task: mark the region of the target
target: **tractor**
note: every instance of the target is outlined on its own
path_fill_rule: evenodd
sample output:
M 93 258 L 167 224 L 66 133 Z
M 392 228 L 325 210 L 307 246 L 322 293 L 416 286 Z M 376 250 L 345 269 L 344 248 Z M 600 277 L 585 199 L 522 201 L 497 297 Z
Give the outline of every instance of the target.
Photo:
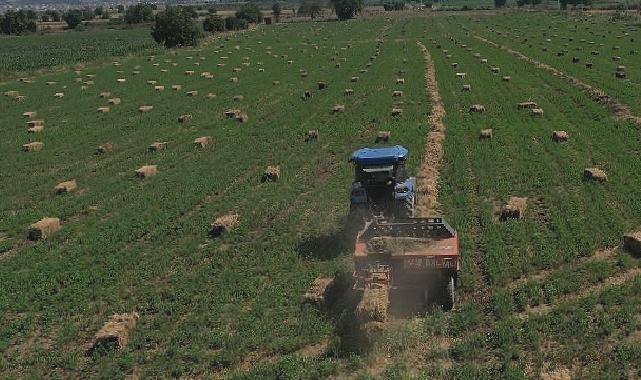
M 406 177 L 405 164 L 409 151 L 401 146 L 380 148 L 367 148 L 356 150 L 352 155 L 351 160 L 355 167 L 355 176 L 350 195 L 351 211 L 359 213 L 363 218 L 364 226 L 357 235 L 353 257 L 354 267 L 353 278 L 353 290 L 360 293 L 361 299 L 356 310 L 357 317 L 362 323 L 385 322 L 389 305 L 410 303 L 412 308 L 415 303 L 426 304 L 434 301 L 445 310 L 451 310 L 454 304 L 454 289 L 461 268 L 458 233 L 441 217 L 416 217 L 416 191 L 414 178 Z

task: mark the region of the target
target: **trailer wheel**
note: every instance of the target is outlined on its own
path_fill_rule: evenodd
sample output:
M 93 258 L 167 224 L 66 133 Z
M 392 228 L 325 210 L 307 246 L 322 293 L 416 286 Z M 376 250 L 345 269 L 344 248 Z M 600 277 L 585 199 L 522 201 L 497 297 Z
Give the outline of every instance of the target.
M 443 282 L 443 291 L 442 302 L 441 306 L 444 311 L 449 311 L 453 308 L 454 304 L 454 277 L 450 276 Z

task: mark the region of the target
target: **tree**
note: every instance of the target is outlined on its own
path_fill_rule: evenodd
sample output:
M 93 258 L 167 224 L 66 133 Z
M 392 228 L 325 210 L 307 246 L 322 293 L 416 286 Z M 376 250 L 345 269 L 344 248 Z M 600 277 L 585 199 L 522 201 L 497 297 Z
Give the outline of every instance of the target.
M 10 34 L 21 35 L 28 32 L 35 32 L 37 28 L 36 19 L 37 21 L 37 15 L 32 11 L 26 11 L 22 10 L 18 11 L 8 10 L 4 16 L 0 16 L 0 31 L 5 34 Z
M 227 17 L 225 20 L 225 28 L 228 30 L 238 30 L 247 29 L 248 27 L 248 22 L 246 19 L 242 19 L 235 17 Z
M 77 25 L 81 23 L 82 19 L 82 13 L 81 11 L 76 9 L 77 10 L 70 10 L 66 12 L 63 16 L 63 20 L 67 23 L 69 29 L 74 29 L 78 26 Z
M 202 35 L 200 30 L 190 16 L 190 13 L 179 7 L 168 7 L 166 10 L 156 15 L 155 24 L 153 25 L 151 34 L 155 41 L 162 44 L 168 48 L 187 45 L 191 46 L 195 46 Z
M 235 14 L 236 18 L 243 19 L 250 23 L 259 23 L 263 21 L 263 16 L 261 11 L 259 7 L 254 3 L 250 2 L 242 6 Z
M 225 22 L 221 17 L 217 16 L 208 16 L 203 22 L 203 29 L 208 32 L 223 32 L 225 29 Z
M 309 16 L 313 21 L 316 17 L 320 15 L 322 9 L 320 5 L 315 1 L 305 0 L 300 6 L 297 13 L 300 16 Z
M 153 9 L 152 4 L 142 3 L 127 8 L 124 19 L 126 23 L 131 24 L 135 24 L 147 22 L 151 22 L 154 18 L 153 13 Z
M 354 17 L 362 10 L 363 6 L 363 0 L 331 0 L 331 2 L 334 7 L 337 16 L 339 20 L 345 20 L 350 19 Z
M 272 12 L 275 20 L 277 23 L 279 19 L 282 12 L 282 10 L 281 5 L 277 2 L 275 2 L 272 6 Z
M 494 0 L 494 4 L 495 8 L 501 8 L 505 7 L 506 3 L 506 0 Z

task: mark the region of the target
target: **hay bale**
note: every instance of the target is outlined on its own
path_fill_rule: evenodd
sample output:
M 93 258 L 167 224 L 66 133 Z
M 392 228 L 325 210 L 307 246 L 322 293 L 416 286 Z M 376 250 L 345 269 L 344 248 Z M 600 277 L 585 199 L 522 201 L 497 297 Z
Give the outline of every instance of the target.
M 593 67 L 593 63 L 589 62 L 588 61 L 585 65 L 586 68 L 588 69 L 592 69 Z
M 185 71 L 184 74 L 187 76 L 192 76 L 196 73 L 192 70 L 187 70 L 189 71 Z
M 171 86 L 171 89 L 175 91 L 180 91 L 182 89 L 182 85 L 176 84 L 175 84 Z
M 358 76 L 355 76 L 351 77 L 351 82 L 356 83 L 354 82 L 358 82 L 359 78 Z
M 491 129 L 482 129 L 480 132 L 479 139 L 483 140 L 484 139 L 492 139 L 493 135 L 493 130 Z
M 272 85 L 280 85 L 280 81 L 272 81 Z
M 517 108 L 520 109 L 530 109 L 530 110 L 538 108 L 538 107 L 537 103 L 530 101 L 526 101 L 528 102 L 522 102 L 517 104 Z
M 621 65 L 620 65 L 616 67 L 616 71 L 619 72 L 624 72 L 626 68 L 625 66 Z
M 43 131 L 44 129 L 44 125 L 35 125 L 33 126 L 28 128 L 27 131 L 30 133 L 38 133 Z
M 127 345 L 130 332 L 135 328 L 137 320 L 139 319 L 138 313 L 134 312 L 133 313 L 117 314 L 112 315 L 96 334 L 91 348 L 88 353 L 98 350 L 114 350 L 118 351 Z
M 527 208 L 527 197 L 510 197 L 508 203 L 502 208 L 501 213 L 501 220 L 514 219 L 520 219 L 524 217 L 525 212 Z
M 474 104 L 469 107 L 469 112 L 474 113 L 484 113 L 485 111 L 485 107 L 482 105 L 478 104 Z
M 112 105 L 119 105 L 121 103 L 121 99 L 119 98 L 112 98 L 108 100 L 108 103 Z
M 54 95 L 55 98 L 62 98 L 64 97 L 64 93 L 62 92 L 56 92 Z
M 121 84 L 126 82 L 126 79 L 124 78 L 118 78 L 117 81 L 117 83 Z
M 97 147 L 96 153 L 99 154 L 103 154 L 112 152 L 114 148 L 114 146 L 112 143 L 108 142 Z
M 312 91 L 308 90 L 307 90 L 305 91 L 304 92 L 302 98 L 304 99 L 308 99 L 313 97 L 313 95 Z
M 322 81 L 321 81 L 317 83 L 318 87 L 318 90 L 322 90 L 326 89 L 328 85 L 327 84 L 326 82 Z
M 401 108 L 394 107 L 391 111 L 391 115 L 395 117 L 402 115 L 403 111 Z
M 396 80 L 396 84 L 405 84 L 405 78 L 397 78 Z
M 332 113 L 343 113 L 345 110 L 345 106 L 340 104 L 336 104 L 332 109 Z
M 28 240 L 36 241 L 49 238 L 51 236 L 59 230 L 61 226 L 60 219 L 52 217 L 45 217 L 39 221 L 30 225 L 28 231 Z
M 10 90 L 11 91 L 6 91 L 4 92 L 4 96 L 14 98 L 18 96 L 20 96 L 19 95 L 18 91 Z
M 308 72 L 306 71 L 302 71 L 301 73 L 300 71 L 300 76 L 304 78 L 308 77 Z
M 488 63 L 488 59 L 481 59 L 481 63 L 486 64 Z
M 111 92 L 101 92 L 99 96 L 99 97 L 105 99 L 103 98 L 107 98 L 111 96 Z
M 46 85 L 54 85 L 58 83 L 54 81 L 53 81 L 48 81 L 47 80 Z
M 135 171 L 135 175 L 139 178 L 143 179 L 154 176 L 157 174 L 158 170 L 156 165 L 144 165 Z
M 158 92 L 164 91 L 165 90 L 165 86 L 163 85 L 156 85 L 155 87 L 154 85 L 154 90 Z
M 470 84 L 464 84 L 462 90 L 462 91 L 467 92 L 471 92 L 472 88 Z
M 389 302 L 389 298 L 388 289 L 370 289 L 368 288 L 363 291 L 362 299 L 358 304 L 355 311 L 357 320 L 361 323 L 366 323 L 374 321 L 377 322 L 385 322 L 387 318 Z
M 511 81 L 511 76 L 503 76 L 502 79 L 502 81 L 507 82 Z
M 456 75 L 456 77 L 462 79 L 466 78 L 466 73 L 462 72 L 457 72 Z
M 224 113 L 225 117 L 230 118 L 234 118 L 242 112 L 238 109 L 227 109 L 229 110 L 225 110 Z
M 54 191 L 58 194 L 68 193 L 76 190 L 77 188 L 77 183 L 75 179 L 71 180 L 62 182 L 55 186 Z
M 381 142 L 388 142 L 391 136 L 391 132 L 389 131 L 378 131 L 375 141 L 376 143 Z
M 401 91 L 395 90 L 397 91 L 393 91 L 392 96 L 393 97 L 402 97 L 403 95 L 403 91 Z
M 232 77 L 228 80 L 232 83 L 238 83 L 239 79 L 236 77 Z
M 354 94 L 354 90 L 352 89 L 345 89 L 344 92 L 344 96 L 353 96 Z
M 42 142 L 30 142 L 32 143 L 27 143 L 23 145 L 22 146 L 22 151 L 27 152 L 31 152 L 40 151 L 44 148 L 44 143 Z
M 202 72 L 201 75 L 201 77 L 205 77 L 205 78 L 209 77 L 213 77 L 211 73 L 206 71 L 207 72 Z
M 153 108 L 153 106 L 145 105 L 141 106 L 138 109 L 140 113 L 145 113 L 150 112 Z
M 235 119 L 239 122 L 241 123 L 245 123 L 248 122 L 249 119 L 247 114 L 245 113 L 241 113 L 237 115 L 236 115 Z
M 194 145 L 197 147 L 201 148 L 205 148 L 211 144 L 212 142 L 213 141 L 211 136 L 201 136 L 203 137 L 199 137 L 194 140 Z
M 233 99 L 235 102 L 239 102 L 243 100 L 244 99 L 243 95 L 237 95 L 233 97 Z
M 624 249 L 632 254 L 637 256 L 641 256 L 641 231 L 632 232 L 624 235 L 623 243 Z
M 110 110 L 110 108 L 106 106 L 101 106 L 103 107 L 98 107 L 97 110 L 98 113 L 108 113 Z
M 221 235 L 225 232 L 231 231 L 239 222 L 239 214 L 228 214 L 219 217 L 211 224 L 210 235 L 213 237 L 217 237 Z
M 37 117 L 37 112 L 33 111 L 23 112 L 23 117 L 30 119 Z
M 544 110 L 540 108 L 535 108 L 531 110 L 531 116 L 533 116 L 540 117 L 544 115 Z
M 148 146 L 148 150 L 151 151 L 161 151 L 166 150 L 167 146 L 167 142 L 154 142 Z
M 334 284 L 334 278 L 329 278 L 317 277 L 312 283 L 307 291 L 303 297 L 303 303 L 321 307 L 325 305 L 327 301 L 327 296 Z
M 178 117 L 178 122 L 181 123 L 187 123 L 191 121 L 192 119 L 192 115 L 190 114 L 183 114 Z
M 584 171 L 584 177 L 586 180 L 590 180 L 600 182 L 607 182 L 608 178 L 606 172 L 600 169 L 596 168 L 586 168 Z
M 459 64 L 456 62 L 452 63 L 451 62 L 451 67 L 454 68 L 458 68 Z
M 552 141 L 560 143 L 565 142 L 567 141 L 569 136 L 567 132 L 565 131 L 553 131 L 552 136 Z
M 218 96 L 215 94 L 210 92 L 207 94 L 207 98 L 210 99 L 216 98 Z
M 186 95 L 189 97 L 193 97 L 198 96 L 198 91 L 194 90 L 195 91 L 190 91 L 186 92 Z
M 19 95 L 14 98 L 16 102 L 24 102 L 27 98 L 27 97 L 23 95 Z
M 318 129 L 313 129 L 315 130 L 309 130 L 306 135 L 305 140 L 305 142 L 308 142 L 317 141 L 319 137 L 319 133 Z
M 615 73 L 615 77 L 619 79 L 624 79 L 626 78 L 626 74 L 627 73 L 618 71 Z
M 146 83 L 153 86 L 157 84 L 157 81 L 155 80 L 148 80 Z
M 44 121 L 42 120 L 31 120 L 26 123 L 27 127 L 44 126 Z
M 273 166 L 271 165 L 266 168 L 261 178 L 261 182 L 273 182 L 277 181 L 280 177 L 280 167 L 279 165 Z

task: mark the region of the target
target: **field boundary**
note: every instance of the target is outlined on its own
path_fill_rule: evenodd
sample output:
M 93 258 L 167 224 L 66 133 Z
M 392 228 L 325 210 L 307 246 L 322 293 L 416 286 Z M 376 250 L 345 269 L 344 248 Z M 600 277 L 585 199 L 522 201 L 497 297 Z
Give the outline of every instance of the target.
M 554 67 L 531 58 L 520 52 L 511 48 L 499 44 L 483 37 L 475 35 L 474 38 L 493 47 L 507 52 L 515 57 L 536 67 L 550 72 L 554 76 L 565 80 L 584 93 L 594 101 L 605 106 L 614 113 L 617 119 L 628 120 L 632 121 L 641 126 L 641 116 L 633 114 L 628 105 L 614 99 L 604 91 L 594 86 L 588 84 L 573 76 L 569 75 Z
M 426 46 L 417 40 L 417 44 L 422 51 L 425 60 L 426 68 L 425 73 L 426 89 L 430 97 L 432 108 L 429 117 L 429 122 L 431 129 L 427 137 L 425 155 L 422 161 L 420 170 L 417 180 L 418 191 L 420 195 L 417 208 L 419 216 L 427 216 L 438 210 L 438 179 L 443 156 L 443 150 L 442 145 L 445 138 L 445 126 L 443 122 L 443 118 L 446 112 L 443 101 L 438 88 L 438 83 L 436 77 L 436 72 L 432 58 Z

